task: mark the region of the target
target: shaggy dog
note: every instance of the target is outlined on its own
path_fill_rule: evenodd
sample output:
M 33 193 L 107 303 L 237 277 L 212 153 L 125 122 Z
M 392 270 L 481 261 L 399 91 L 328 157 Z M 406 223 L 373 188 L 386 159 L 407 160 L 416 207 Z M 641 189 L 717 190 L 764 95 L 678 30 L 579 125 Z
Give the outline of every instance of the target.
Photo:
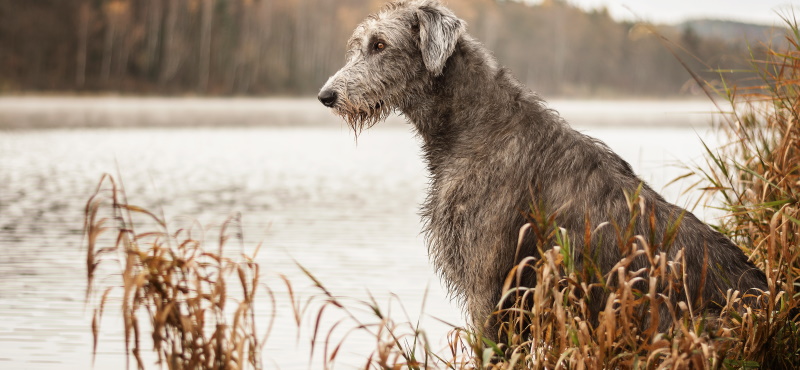
M 557 226 L 570 236 L 572 257 L 579 270 L 589 261 L 614 285 L 612 269 L 628 252 L 621 248 L 623 231 L 630 227 L 634 234 L 643 236 L 681 272 L 681 294 L 671 294 L 663 283 L 657 293 L 670 297 L 668 304 L 660 304 L 658 329 L 665 332 L 673 321 L 670 311 L 682 306 L 711 315 L 725 305 L 728 289 L 757 293 L 768 290 L 764 273 L 755 267 L 735 244 L 680 207 L 667 202 L 633 173 L 632 167 L 600 141 L 575 131 L 538 96 L 519 83 L 484 47 L 465 32 L 465 23 L 436 1 L 393 1 L 359 25 L 349 40 L 346 65 L 328 80 L 319 93 L 319 100 L 343 118 L 357 132 L 385 119 L 393 110 L 404 115 L 420 135 L 431 181 L 422 211 L 430 256 L 452 294 L 463 303 L 475 326 L 496 338 L 499 321 L 490 317 L 498 306 L 507 274 L 523 257 L 536 256 L 553 245 L 539 246 L 531 232 L 518 241 L 520 228 L 526 224 L 531 207 L 548 210 Z M 590 289 L 588 302 L 595 321 L 607 298 L 602 289 Z M 650 268 L 650 261 L 641 254 L 626 267 L 631 271 Z M 640 216 L 634 214 L 628 197 L 638 192 Z M 535 286 L 533 273 L 521 279 L 526 286 Z M 634 288 L 647 293 L 646 282 L 640 281 Z

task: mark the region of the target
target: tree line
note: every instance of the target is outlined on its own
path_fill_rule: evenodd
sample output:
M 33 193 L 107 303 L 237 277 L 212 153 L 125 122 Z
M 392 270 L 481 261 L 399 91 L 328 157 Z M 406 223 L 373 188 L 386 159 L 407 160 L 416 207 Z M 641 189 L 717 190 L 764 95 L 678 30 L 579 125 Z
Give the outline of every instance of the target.
M 343 65 L 346 41 L 357 23 L 382 6 L 383 0 L 29 0 L 0 2 L 0 92 L 118 92 L 136 94 L 291 95 L 314 94 L 327 77 Z M 496 57 L 530 88 L 545 94 L 571 96 L 606 95 L 671 95 L 687 93 L 692 79 L 674 53 L 686 64 L 705 78 L 714 79 L 717 73 L 708 68 L 741 69 L 750 55 L 745 41 L 733 42 L 702 36 L 689 27 L 651 27 L 613 20 L 605 10 L 583 11 L 562 1 L 550 0 L 533 6 L 522 2 L 485 0 L 452 0 L 445 2 L 468 23 L 468 31 L 495 53 Z M 655 28 L 662 37 L 651 33 Z

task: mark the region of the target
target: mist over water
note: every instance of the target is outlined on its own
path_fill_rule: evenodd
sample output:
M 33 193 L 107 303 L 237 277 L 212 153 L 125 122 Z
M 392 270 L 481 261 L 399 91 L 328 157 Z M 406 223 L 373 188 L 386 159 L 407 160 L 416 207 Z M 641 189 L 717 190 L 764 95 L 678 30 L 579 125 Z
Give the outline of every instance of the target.
M 415 321 L 428 291 L 422 319 L 430 340 L 443 346 L 448 327 L 433 317 L 460 325 L 464 323 L 456 304 L 449 302 L 427 258 L 417 209 L 425 194 L 427 176 L 416 136 L 399 116 L 362 134 L 356 141 L 345 125 L 314 101 L 244 99 L 0 98 L 0 225 L 0 368 L 87 369 L 91 364 L 91 310 L 84 307 L 86 268 L 82 235 L 84 206 L 103 173 L 120 174 L 130 203 L 163 213 L 171 223 L 183 222 L 178 216 L 193 218 L 209 229 L 209 236 L 230 214 L 242 213 L 244 252 L 251 253 L 262 242 L 257 259 L 266 275 L 262 280 L 276 292 L 277 320 L 264 352 L 265 368 L 302 369 L 310 367 L 308 347 L 314 320 L 307 317 L 298 337 L 286 292 L 277 274 L 287 275 L 302 298 L 319 293 L 295 265 L 295 261 L 314 273 L 334 294 L 367 300 L 371 295 L 385 307 L 395 293 Z M 713 146 L 718 141 L 709 132 L 711 103 L 692 101 L 557 101 L 552 104 L 577 129 L 602 140 L 630 163 L 638 174 L 669 200 L 686 207 L 691 197 L 681 194 L 686 182 L 664 189 L 664 185 L 685 171 L 674 165 L 698 160 L 703 152 L 700 137 Z M 122 327 L 117 315 L 118 306 L 110 304 L 103 325 L 96 369 L 117 368 L 124 362 Z M 361 366 L 375 345 L 365 337 L 353 337 L 340 356 L 342 365 Z M 265 330 L 270 306 L 266 304 L 257 311 L 260 330 Z M 401 309 L 394 300 L 392 313 L 402 320 Z M 331 311 L 326 320 L 333 323 L 338 316 Z M 150 348 L 150 338 L 145 335 L 143 348 Z

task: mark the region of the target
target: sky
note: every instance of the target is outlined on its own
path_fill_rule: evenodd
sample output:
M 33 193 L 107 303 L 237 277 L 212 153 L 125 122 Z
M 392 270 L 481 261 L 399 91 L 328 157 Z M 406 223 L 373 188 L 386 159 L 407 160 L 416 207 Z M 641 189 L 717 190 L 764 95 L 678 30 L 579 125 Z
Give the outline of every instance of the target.
M 800 0 L 566 0 L 572 4 L 587 9 L 593 9 L 605 6 L 614 19 L 641 20 L 657 23 L 678 23 L 686 19 L 707 18 L 733 20 L 768 25 L 783 24 L 776 11 L 786 14 L 793 6 L 800 17 Z

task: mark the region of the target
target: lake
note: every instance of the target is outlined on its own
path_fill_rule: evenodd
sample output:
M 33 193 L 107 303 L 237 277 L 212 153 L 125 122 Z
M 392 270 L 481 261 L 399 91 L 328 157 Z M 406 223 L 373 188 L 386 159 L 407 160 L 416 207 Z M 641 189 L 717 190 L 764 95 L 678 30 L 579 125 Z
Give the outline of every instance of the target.
M 278 276 L 287 275 L 299 296 L 306 298 L 319 293 L 297 267 L 298 263 L 313 272 L 334 294 L 365 300 L 371 296 L 402 319 L 401 301 L 413 322 L 420 318 L 430 340 L 443 348 L 448 327 L 437 319 L 463 326 L 464 321 L 456 304 L 449 301 L 428 261 L 417 209 L 424 197 L 427 179 L 416 136 L 397 116 L 355 138 L 338 119 L 312 99 L 221 99 L 0 97 L 0 368 L 85 369 L 91 367 L 91 309 L 84 305 L 86 282 L 85 252 L 82 243 L 83 209 L 103 173 L 121 174 L 130 203 L 162 212 L 172 221 L 183 215 L 213 229 L 233 213 L 241 213 L 246 253 L 262 243 L 257 259 L 266 275 L 262 280 L 276 293 L 276 323 L 264 349 L 265 368 L 291 369 L 317 368 L 309 360 L 309 343 L 314 326 L 311 309 L 299 331 L 295 327 L 286 290 Z M 681 195 L 689 181 L 663 188 L 670 180 L 686 172 L 677 165 L 703 161 L 701 138 L 714 146 L 718 141 L 710 130 L 712 104 L 706 101 L 555 101 L 551 104 L 578 129 L 601 139 L 632 164 L 637 173 L 670 201 L 686 206 L 695 194 Z M 116 306 L 110 305 L 103 325 L 95 368 L 117 368 L 124 363 L 124 343 Z M 340 354 L 339 368 L 361 367 L 375 345 L 367 337 L 354 336 Z M 262 310 L 258 322 L 263 330 L 270 313 Z M 342 316 L 330 310 L 325 319 L 328 325 Z

